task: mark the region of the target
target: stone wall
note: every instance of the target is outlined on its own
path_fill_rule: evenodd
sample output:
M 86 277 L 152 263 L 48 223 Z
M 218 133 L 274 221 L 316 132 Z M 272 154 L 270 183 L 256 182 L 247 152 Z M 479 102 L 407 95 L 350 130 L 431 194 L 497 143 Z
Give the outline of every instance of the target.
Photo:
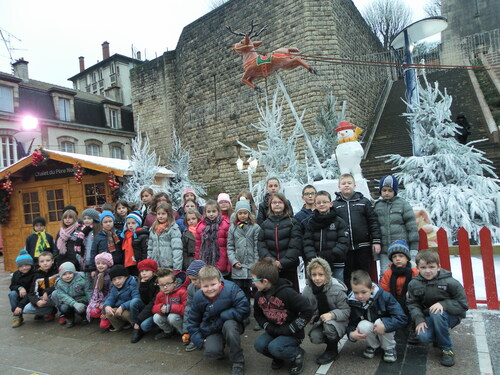
M 168 150 L 173 129 L 179 134 L 185 147 L 190 148 L 193 159 L 192 178 L 206 184 L 209 191 L 227 191 L 233 194 L 247 187 L 246 176 L 238 174 L 235 165 L 238 154 L 237 139 L 249 145 L 255 145 L 263 137 L 250 125 L 260 120 L 256 103 L 265 104 L 265 94 L 258 94 L 239 81 L 243 72 L 240 55 L 231 52 L 231 46 L 241 39 L 225 30 L 225 25 L 231 25 L 234 30 L 247 30 L 252 20 L 262 25 L 269 24 L 268 29 L 258 38 L 264 42 L 257 50 L 263 54 L 280 47 L 297 47 L 303 55 L 342 58 L 350 58 L 381 51 L 380 43 L 372 34 L 351 0 L 258 0 L 252 1 L 232 0 L 185 27 L 181 35 L 176 49 L 140 66 L 131 72 L 133 92 L 133 108 L 136 118 L 140 116 L 140 131 L 147 133 L 159 154 L 163 156 L 163 150 Z M 308 61 L 321 72 L 315 76 L 302 68 L 280 73 L 298 113 L 306 110 L 304 124 L 310 135 L 315 133 L 314 116 L 324 101 L 327 88 L 331 87 L 340 102 L 346 99 L 348 120 L 366 127 L 372 122 L 373 109 L 386 78 L 385 71 L 362 69 L 356 66 L 322 61 Z M 277 85 L 275 76 L 257 82 L 271 98 Z M 295 123 L 286 105 L 284 115 L 290 131 Z M 260 167 L 255 177 L 263 178 L 265 174 Z

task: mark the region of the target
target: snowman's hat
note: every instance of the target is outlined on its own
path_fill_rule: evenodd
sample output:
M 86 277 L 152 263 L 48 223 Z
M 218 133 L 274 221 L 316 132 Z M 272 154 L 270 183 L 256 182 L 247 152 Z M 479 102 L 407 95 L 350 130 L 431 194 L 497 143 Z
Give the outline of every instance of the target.
M 345 130 L 354 130 L 356 127 L 348 121 L 341 121 L 338 123 L 338 127 L 335 130 L 335 132 L 339 132 Z

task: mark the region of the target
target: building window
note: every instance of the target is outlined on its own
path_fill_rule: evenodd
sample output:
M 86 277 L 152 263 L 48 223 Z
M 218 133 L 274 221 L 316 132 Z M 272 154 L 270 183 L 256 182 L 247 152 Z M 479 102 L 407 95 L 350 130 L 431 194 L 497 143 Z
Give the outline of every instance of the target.
M 119 129 L 120 127 L 119 118 L 119 114 L 118 110 L 114 109 L 110 109 L 109 111 L 110 119 L 110 127 L 114 129 Z
M 14 92 L 13 88 L 4 86 L 0 86 L 0 111 L 10 112 L 14 112 Z
M 62 141 L 60 144 L 60 150 L 64 152 L 69 152 L 74 153 L 75 151 L 75 146 L 74 142 L 68 141 Z
M 112 158 L 120 159 L 124 159 L 124 154 L 123 149 L 119 146 L 112 146 L 111 150 L 111 154 Z
M 64 200 L 63 189 L 56 189 L 54 190 L 47 190 L 46 193 L 48 208 L 49 221 L 55 222 L 61 220 L 62 216 L 62 211 L 65 205 Z
M 95 183 L 93 184 L 85 184 L 85 190 L 86 206 L 95 206 L 104 204 L 106 201 L 106 192 L 104 183 Z
M 86 145 L 86 151 L 87 155 L 96 156 L 100 156 L 101 154 L 101 149 L 99 145 L 94 143 L 90 143 Z
M 25 224 L 32 224 L 34 218 L 40 216 L 40 203 L 39 199 L 38 192 L 34 192 L 22 193 L 22 198 Z
M 63 121 L 69 121 L 71 120 L 70 109 L 70 100 L 63 98 L 59 97 L 61 98 L 58 98 L 59 108 L 59 119 Z
M 111 63 L 110 68 L 111 74 L 115 74 L 115 64 L 113 63 Z
M 0 138 L 1 142 L 0 167 L 1 168 L 7 167 L 13 164 L 18 161 L 17 144 L 14 138 L 9 136 L 3 136 Z

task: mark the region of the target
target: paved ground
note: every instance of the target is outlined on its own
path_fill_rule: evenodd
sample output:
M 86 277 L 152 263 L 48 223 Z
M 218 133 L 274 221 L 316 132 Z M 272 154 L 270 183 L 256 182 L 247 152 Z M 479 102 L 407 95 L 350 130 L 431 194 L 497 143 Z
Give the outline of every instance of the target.
M 11 329 L 11 317 L 7 296 L 10 275 L 4 272 L 0 257 L 0 295 L 4 296 L 0 301 L 0 375 L 26 375 L 109 374 L 136 375 L 197 374 L 216 375 L 230 373 L 229 363 L 225 360 L 214 361 L 204 358 L 201 351 L 186 353 L 183 346 L 178 338 L 157 342 L 149 335 L 136 344 L 129 344 L 130 331 L 101 334 L 96 324 L 68 329 L 59 326 L 55 323 L 34 322 L 32 317 L 27 316 L 25 324 L 17 329 Z M 475 315 L 471 313 L 452 333 L 455 346 L 456 364 L 453 368 L 445 368 L 439 365 L 439 353 L 433 347 L 398 344 L 398 362 L 394 364 L 386 364 L 380 361 L 380 355 L 371 361 L 362 358 L 363 345 L 359 343 L 346 343 L 337 362 L 333 364 L 327 373 L 332 374 L 367 375 L 374 374 L 435 375 L 486 374 L 484 364 L 480 369 L 474 331 L 479 329 L 473 319 Z M 270 370 L 270 360 L 257 354 L 251 345 L 259 333 L 252 330 L 253 320 L 242 338 L 246 359 L 246 374 L 287 374 L 286 369 L 276 371 Z M 496 374 L 500 374 L 500 314 L 496 312 L 480 312 L 485 329 L 487 345 Z M 313 359 L 323 351 L 324 345 L 317 346 L 305 341 L 303 345 L 307 353 L 306 366 L 303 374 L 315 374 L 318 368 Z M 404 337 L 400 337 L 400 342 L 404 342 Z

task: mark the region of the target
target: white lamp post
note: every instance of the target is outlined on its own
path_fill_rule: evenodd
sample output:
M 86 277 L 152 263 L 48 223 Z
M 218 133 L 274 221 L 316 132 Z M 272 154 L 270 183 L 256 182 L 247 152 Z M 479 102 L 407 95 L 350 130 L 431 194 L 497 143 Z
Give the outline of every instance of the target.
M 237 169 L 242 173 L 247 173 L 248 177 L 249 190 L 251 194 L 253 184 L 252 181 L 252 176 L 253 174 L 256 170 L 258 166 L 258 159 L 250 157 L 247 161 L 248 165 L 248 166 L 245 170 L 244 168 L 244 161 L 243 161 L 240 156 L 236 162 Z

